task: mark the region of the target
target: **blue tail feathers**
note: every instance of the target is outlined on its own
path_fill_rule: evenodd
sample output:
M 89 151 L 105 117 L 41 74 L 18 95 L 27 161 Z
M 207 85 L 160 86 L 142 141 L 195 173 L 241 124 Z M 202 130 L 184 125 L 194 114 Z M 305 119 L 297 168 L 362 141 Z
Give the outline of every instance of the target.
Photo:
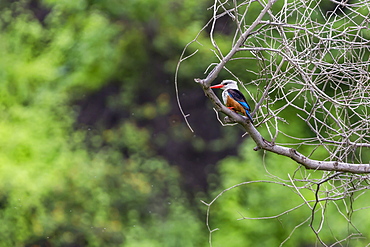
M 252 124 L 254 123 L 249 111 L 247 110 L 246 109 L 246 114 L 250 120 Z

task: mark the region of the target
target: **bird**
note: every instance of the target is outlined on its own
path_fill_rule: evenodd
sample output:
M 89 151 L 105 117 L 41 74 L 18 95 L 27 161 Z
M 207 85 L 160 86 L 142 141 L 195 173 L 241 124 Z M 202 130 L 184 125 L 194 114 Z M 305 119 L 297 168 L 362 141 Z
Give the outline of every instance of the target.
M 248 117 L 252 124 L 253 124 L 253 120 L 250 114 L 251 109 L 244 96 L 239 90 L 238 87 L 237 82 L 233 80 L 223 80 L 220 84 L 212 86 L 209 88 L 215 89 L 219 88 L 224 90 L 223 91 L 222 96 L 224 104 L 230 109 L 234 111 L 235 112 Z

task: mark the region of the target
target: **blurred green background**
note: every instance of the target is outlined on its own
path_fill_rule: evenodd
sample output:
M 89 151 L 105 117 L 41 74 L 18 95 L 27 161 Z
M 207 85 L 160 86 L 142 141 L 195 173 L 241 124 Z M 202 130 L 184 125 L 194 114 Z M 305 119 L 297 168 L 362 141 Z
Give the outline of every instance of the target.
M 180 69 L 179 78 L 180 98 L 195 133 L 188 129 L 178 109 L 173 82 L 175 69 L 183 47 L 193 38 L 213 14 L 207 9 L 214 2 L 207 0 L 114 0 L 109 1 L 87 0 L 26 0 L 18 1 L 2 0 L 0 4 L 0 205 L 0 246 L 209 246 L 209 233 L 205 224 L 207 207 L 199 200 L 208 202 L 224 189 L 244 181 L 261 180 L 273 180 L 271 174 L 288 179 L 298 166 L 289 159 L 253 151 L 253 141 L 241 137 L 243 131 L 237 127 L 221 127 L 201 89 L 193 82 L 193 78 L 202 77 L 209 64 L 216 61 L 213 52 L 209 50 L 206 32 L 199 37 L 203 44 L 192 44 L 189 53 L 203 46 L 197 56 L 184 62 Z M 269 216 L 280 213 L 302 203 L 301 198 L 291 190 L 280 185 L 257 183 L 240 187 L 226 193 L 211 209 L 211 227 L 221 229 L 213 234 L 213 246 L 277 246 L 294 231 L 293 235 L 283 246 L 315 246 L 317 239 L 307 224 L 294 229 L 312 214 L 306 206 L 277 220 L 236 220 L 242 216 L 251 217 Z M 321 234 L 324 241 L 333 242 L 355 231 L 334 207 L 326 209 L 330 227 Z M 217 29 L 218 38 L 226 40 L 218 45 L 227 48 L 231 41 L 229 27 L 232 23 L 227 17 Z M 362 223 L 356 227 L 365 232 L 370 223 Z M 350 243 L 363 247 L 363 238 Z M 314 199 L 314 193 L 307 192 L 307 199 Z M 296 130 L 300 131 L 303 126 L 295 125 Z M 251 79 L 246 75 L 242 80 L 247 81 Z M 362 210 L 360 216 L 369 212 Z

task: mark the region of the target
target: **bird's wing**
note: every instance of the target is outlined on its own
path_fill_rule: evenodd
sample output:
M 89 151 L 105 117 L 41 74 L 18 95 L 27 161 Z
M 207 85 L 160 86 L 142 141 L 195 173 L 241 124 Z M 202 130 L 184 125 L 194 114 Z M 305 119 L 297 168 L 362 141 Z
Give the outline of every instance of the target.
M 251 110 L 250 107 L 247 102 L 244 96 L 239 90 L 233 89 L 228 89 L 227 91 L 230 97 L 237 101 L 240 104 L 247 110 L 249 111 Z

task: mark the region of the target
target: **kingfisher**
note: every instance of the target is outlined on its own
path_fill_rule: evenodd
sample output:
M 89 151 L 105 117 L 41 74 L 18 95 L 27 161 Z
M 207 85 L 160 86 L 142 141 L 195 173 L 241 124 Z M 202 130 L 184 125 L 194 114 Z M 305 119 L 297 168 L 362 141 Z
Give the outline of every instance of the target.
M 248 117 L 252 124 L 253 122 L 252 118 L 250 114 L 251 109 L 246 100 L 243 94 L 239 91 L 238 86 L 236 81 L 230 80 L 223 80 L 220 84 L 209 87 L 213 89 L 216 88 L 220 88 L 224 90 L 222 94 L 222 96 L 224 103 L 227 107 L 235 112 Z

